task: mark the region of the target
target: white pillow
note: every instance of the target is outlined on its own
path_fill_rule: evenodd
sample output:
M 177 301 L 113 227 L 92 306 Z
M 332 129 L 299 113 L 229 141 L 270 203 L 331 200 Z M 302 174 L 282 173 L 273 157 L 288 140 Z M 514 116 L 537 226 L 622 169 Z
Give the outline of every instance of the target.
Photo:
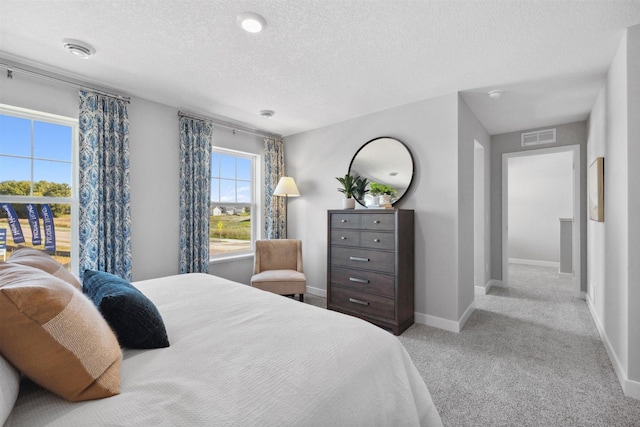
M 18 396 L 20 381 L 20 376 L 18 371 L 0 355 L 0 425 L 4 425 L 4 424 L 12 410 Z

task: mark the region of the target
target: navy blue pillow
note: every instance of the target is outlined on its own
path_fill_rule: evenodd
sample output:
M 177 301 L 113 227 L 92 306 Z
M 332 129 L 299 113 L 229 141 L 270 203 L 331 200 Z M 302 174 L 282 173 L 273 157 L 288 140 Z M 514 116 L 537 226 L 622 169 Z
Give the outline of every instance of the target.
M 89 270 L 85 270 L 83 281 L 83 292 L 92 300 L 114 332 L 121 346 L 130 348 L 147 349 L 168 347 L 169 343 L 164 323 L 160 314 L 154 304 L 140 291 L 124 279 L 109 273 Z

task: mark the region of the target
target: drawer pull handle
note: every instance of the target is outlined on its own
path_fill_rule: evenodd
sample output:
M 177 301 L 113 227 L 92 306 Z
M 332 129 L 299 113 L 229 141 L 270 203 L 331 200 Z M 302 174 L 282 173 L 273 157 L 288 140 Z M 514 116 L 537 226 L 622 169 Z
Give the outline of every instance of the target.
M 367 279 L 363 279 L 351 277 L 348 279 L 352 282 L 363 283 L 368 284 L 369 282 L 369 280 Z
M 367 262 L 369 262 L 369 259 L 367 258 L 356 257 L 350 256 L 350 258 L 348 258 L 352 261 Z
M 348 221 L 346 219 L 342 219 L 341 222 L 341 223 L 345 223 Z
M 380 241 L 380 239 L 374 239 L 374 242 L 379 243 Z
M 380 224 L 380 221 L 378 220 L 374 220 L 374 224 Z
M 347 240 L 347 237 L 343 236 L 341 236 L 341 240 Z
M 365 306 L 369 306 L 369 302 L 360 300 L 353 298 L 349 298 L 349 302 Z

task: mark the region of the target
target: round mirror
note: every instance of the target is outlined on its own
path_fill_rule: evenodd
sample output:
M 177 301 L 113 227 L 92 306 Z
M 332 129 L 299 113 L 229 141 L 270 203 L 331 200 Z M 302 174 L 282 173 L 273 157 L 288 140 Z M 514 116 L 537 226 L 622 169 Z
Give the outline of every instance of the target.
M 413 157 L 407 146 L 399 140 L 388 137 L 379 137 L 367 142 L 356 152 L 349 166 L 349 174 L 354 176 L 358 175 L 368 180 L 367 188 L 371 190 L 371 184 L 375 183 L 391 187 L 392 191 L 391 205 L 397 203 L 409 189 L 412 181 L 414 170 L 414 164 Z M 361 205 L 369 207 L 379 206 L 378 198 L 368 192 L 363 199 L 356 199 Z

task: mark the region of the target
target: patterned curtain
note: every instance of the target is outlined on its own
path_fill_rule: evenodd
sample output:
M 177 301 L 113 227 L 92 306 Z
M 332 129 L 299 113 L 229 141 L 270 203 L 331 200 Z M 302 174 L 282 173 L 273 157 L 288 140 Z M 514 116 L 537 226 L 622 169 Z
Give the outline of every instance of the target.
M 282 140 L 266 137 L 264 141 L 265 163 L 265 239 L 278 239 L 286 236 L 285 205 L 285 198 L 282 197 L 272 196 L 280 178 L 285 175 L 284 162 L 284 145 Z
M 131 226 L 130 203 L 129 151 L 127 101 L 98 93 L 80 90 L 79 137 L 79 224 L 80 252 L 79 257 L 81 278 L 86 269 L 109 272 L 127 280 L 131 280 Z
M 210 216 L 211 155 L 211 142 L 213 130 L 212 122 L 181 115 L 179 124 L 180 128 L 180 262 L 180 273 L 207 273 L 209 268 Z

